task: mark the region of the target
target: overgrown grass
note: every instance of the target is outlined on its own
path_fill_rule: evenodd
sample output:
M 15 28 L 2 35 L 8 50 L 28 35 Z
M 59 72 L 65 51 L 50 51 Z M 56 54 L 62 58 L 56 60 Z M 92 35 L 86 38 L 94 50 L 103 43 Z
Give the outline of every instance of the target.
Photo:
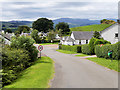
M 74 56 L 80 57 L 89 56 L 89 55 L 84 54 L 80 53 L 80 54 Z
M 96 63 L 103 66 L 113 70 L 118 71 L 120 72 L 120 70 L 118 70 L 118 60 L 112 60 L 112 63 L 110 59 L 101 58 L 93 57 L 91 58 L 87 58 L 87 59 Z M 119 61 L 119 63 L 120 63 L 120 62 Z
M 113 24 L 93 24 L 95 25 L 82 26 L 78 27 L 70 28 L 71 31 L 101 31 L 112 25 Z
M 58 49 L 57 51 L 56 49 L 56 51 L 67 54 L 77 54 L 79 53 L 71 51 L 63 50 Z
M 54 67 L 53 60 L 48 57 L 41 57 L 41 59 L 38 59 L 35 63 L 35 64 L 28 68 L 24 71 L 22 72 L 22 76 L 20 76 L 20 78 L 15 81 L 15 82 L 10 85 L 3 87 L 6 88 L 48 88 L 49 86 L 48 84 L 50 79 L 52 79 L 54 71 Z

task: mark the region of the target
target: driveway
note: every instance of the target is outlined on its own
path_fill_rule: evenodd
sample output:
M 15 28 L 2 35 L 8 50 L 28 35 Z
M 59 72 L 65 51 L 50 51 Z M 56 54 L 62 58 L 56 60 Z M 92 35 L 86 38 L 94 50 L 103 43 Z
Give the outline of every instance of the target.
M 56 51 L 57 47 L 58 46 L 45 45 L 43 51 L 41 52 L 47 55 L 47 56 L 54 60 L 55 64 L 55 76 L 51 83 L 51 88 L 118 88 L 118 74 L 117 72 L 106 68 L 95 63 L 84 58 L 76 57 L 72 55 L 68 54 L 64 54 Z

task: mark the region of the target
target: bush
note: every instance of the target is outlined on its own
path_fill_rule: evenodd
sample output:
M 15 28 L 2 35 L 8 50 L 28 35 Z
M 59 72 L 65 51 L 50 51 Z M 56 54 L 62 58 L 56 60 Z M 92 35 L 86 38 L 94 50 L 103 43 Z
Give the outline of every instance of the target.
M 18 48 L 16 49 L 20 48 L 18 49 L 24 49 L 28 51 L 29 53 L 29 54 L 31 61 L 32 62 L 36 60 L 37 60 L 38 51 L 35 46 L 33 46 L 34 41 L 27 37 L 23 36 L 19 37 L 15 39 L 14 38 L 11 42 L 11 45 L 9 45 L 13 48 Z
M 94 45 L 105 44 L 111 44 L 109 41 L 101 39 L 96 39 L 96 42 L 95 40 Z
M 59 43 L 59 49 L 70 51 L 71 51 L 79 53 L 81 52 L 81 46 L 79 45 L 72 46 L 64 45 L 60 45 Z
M 91 52 L 89 48 L 90 48 L 89 44 L 85 44 L 81 46 L 81 50 L 83 54 L 91 55 Z
M 2 70 L 3 68 L 2 74 L 3 72 L 2 78 L 3 86 L 9 84 L 14 81 L 14 80 L 18 78 L 20 72 L 22 71 L 29 66 L 30 66 L 29 60 L 30 62 L 30 57 L 28 51 L 20 49 L 17 49 L 13 48 L 15 49 L 8 47 L 4 47 L 2 51 Z
M 94 50 L 95 46 L 94 42 L 96 41 L 96 38 L 92 38 L 89 43 L 89 46 L 88 51 L 91 51 L 89 52 L 91 53 L 87 52 L 92 55 L 93 54 L 95 54 Z
M 100 45 L 97 45 L 95 48 L 95 52 L 97 56 L 97 57 L 104 58 L 110 58 L 108 56 L 108 52 L 112 50 L 113 54 L 112 52 L 112 59 L 119 60 L 120 58 L 120 53 L 119 55 L 120 51 L 120 42 L 119 42 L 115 44 L 112 44 L 104 45 L 100 47 Z

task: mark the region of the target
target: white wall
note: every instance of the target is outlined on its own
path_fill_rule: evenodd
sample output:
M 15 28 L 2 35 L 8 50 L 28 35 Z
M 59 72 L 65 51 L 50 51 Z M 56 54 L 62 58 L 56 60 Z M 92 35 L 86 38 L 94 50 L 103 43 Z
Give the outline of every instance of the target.
M 79 40 L 75 40 L 74 44 L 77 45 L 79 45 Z
M 71 38 L 75 40 L 73 33 L 71 33 Z
M 118 38 L 115 38 L 115 33 L 118 33 L 118 24 L 116 24 L 116 25 L 110 28 L 109 29 L 102 32 L 101 35 L 104 39 L 111 42 L 111 44 L 113 44 L 117 42 L 118 42 Z

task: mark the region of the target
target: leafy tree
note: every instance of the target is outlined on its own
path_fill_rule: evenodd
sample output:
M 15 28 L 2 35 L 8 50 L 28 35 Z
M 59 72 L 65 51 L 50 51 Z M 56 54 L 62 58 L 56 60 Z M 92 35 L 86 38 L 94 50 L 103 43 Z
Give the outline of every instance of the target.
M 28 33 L 30 31 L 30 27 L 29 27 L 25 25 L 21 26 L 19 26 L 17 30 L 19 31 L 19 35 L 20 34 L 24 31 L 26 33 Z
M 32 27 L 33 29 L 37 29 L 39 32 L 43 31 L 44 33 L 48 32 L 48 31 L 53 29 L 53 24 L 55 24 L 51 21 L 53 20 L 49 20 L 46 18 L 41 18 L 37 19 L 37 20 L 33 22 Z
M 99 32 L 95 31 L 93 34 L 93 37 L 97 39 L 100 39 L 101 36 Z
M 10 45 L 12 48 L 23 49 L 27 50 L 29 53 L 29 54 L 31 61 L 32 62 L 36 60 L 37 60 L 38 51 L 34 45 L 33 47 L 33 43 L 36 42 L 31 39 L 27 37 L 23 36 L 20 37 L 16 38 L 15 38 L 11 40 L 11 45 Z
M 56 24 L 55 29 L 58 30 L 62 30 L 60 31 L 62 35 L 68 35 L 70 32 L 69 25 L 67 23 L 63 22 L 58 22 L 60 23 Z
M 36 42 L 37 44 L 39 41 L 38 30 L 33 30 L 31 34 L 31 36 Z
M 12 30 L 10 29 L 6 29 L 5 32 L 6 34 L 6 32 L 11 33 L 12 33 Z
M 47 36 L 49 41 L 50 39 L 52 43 L 54 38 L 55 40 L 55 33 L 52 29 L 52 31 L 48 33 L 48 34 Z
M 107 19 L 104 19 L 99 22 L 103 23 L 105 21 L 107 21 Z

